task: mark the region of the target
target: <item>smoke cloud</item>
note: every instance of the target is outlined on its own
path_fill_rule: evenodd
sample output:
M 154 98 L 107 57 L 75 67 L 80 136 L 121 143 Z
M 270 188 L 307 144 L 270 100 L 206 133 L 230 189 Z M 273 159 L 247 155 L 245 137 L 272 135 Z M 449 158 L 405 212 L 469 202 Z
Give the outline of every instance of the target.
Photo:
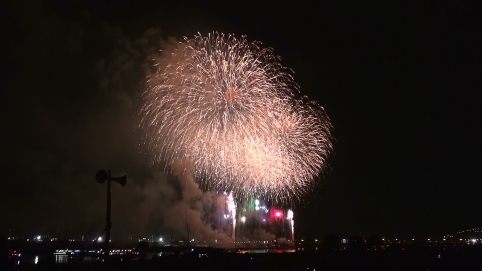
M 222 214 L 225 207 L 225 197 L 214 192 L 203 192 L 194 181 L 192 164 L 188 161 L 176 160 L 172 166 L 173 175 L 168 178 L 166 183 L 160 184 L 163 191 L 159 197 L 154 194 L 149 194 L 148 197 L 159 199 L 150 212 L 147 227 L 152 229 L 157 228 L 165 241 L 170 242 L 171 237 L 175 240 L 181 240 L 186 243 L 189 235 L 190 240 L 194 239 L 196 244 L 202 244 L 226 247 L 230 247 L 234 245 L 233 241 L 220 229 L 215 229 L 216 216 Z

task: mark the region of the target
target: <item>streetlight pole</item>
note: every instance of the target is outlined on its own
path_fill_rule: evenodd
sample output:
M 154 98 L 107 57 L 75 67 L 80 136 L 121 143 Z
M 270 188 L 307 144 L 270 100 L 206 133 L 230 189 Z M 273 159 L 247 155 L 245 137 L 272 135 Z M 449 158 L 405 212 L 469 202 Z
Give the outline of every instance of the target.
M 110 219 L 111 221 L 111 200 L 110 183 L 112 178 L 111 177 L 111 172 L 109 168 L 108 172 L 107 187 L 107 194 L 106 223 L 106 231 L 104 247 L 105 253 L 105 261 L 107 261 L 110 254 L 110 232 L 112 225 Z
M 112 226 L 111 219 L 111 198 L 110 185 L 111 181 L 118 182 L 123 187 L 125 186 L 127 179 L 127 174 L 121 177 L 117 177 L 113 178 L 111 175 L 111 171 L 110 168 L 107 172 L 104 170 L 99 170 L 96 175 L 97 182 L 102 183 L 107 181 L 107 197 L 106 220 L 106 225 L 105 232 L 106 232 L 104 244 L 104 258 L 106 262 L 109 258 L 110 252 L 110 231 Z

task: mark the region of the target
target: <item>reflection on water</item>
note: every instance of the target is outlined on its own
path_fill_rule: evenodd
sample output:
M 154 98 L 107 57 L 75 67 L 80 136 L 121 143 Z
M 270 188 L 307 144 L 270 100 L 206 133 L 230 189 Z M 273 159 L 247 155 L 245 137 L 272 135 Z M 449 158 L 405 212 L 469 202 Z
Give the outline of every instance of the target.
M 13 263 L 17 265 L 36 265 L 45 261 L 52 261 L 52 255 L 44 255 L 46 254 L 38 255 L 33 254 L 27 255 L 23 255 L 20 259 L 20 253 L 12 259 Z M 244 249 L 237 252 L 242 254 L 247 253 L 254 254 L 261 253 L 292 253 L 296 251 L 293 249 Z M 69 258 L 72 259 L 73 255 L 69 253 L 70 254 L 66 254 L 62 253 L 54 253 L 55 263 L 60 264 L 69 263 Z M 96 254 L 92 255 L 85 255 L 81 260 L 92 262 L 99 261 L 99 255 Z M 164 252 L 155 253 L 156 256 L 163 256 L 171 254 L 174 255 L 174 253 Z M 137 255 L 135 254 L 127 254 L 121 253 L 120 255 L 128 256 L 129 255 Z M 206 254 L 199 254 L 200 258 L 208 255 Z
M 31 257 L 33 256 L 27 257 L 29 256 L 23 256 L 22 261 L 18 260 L 13 262 L 17 265 L 24 264 L 38 264 L 39 260 L 43 259 L 45 259 L 38 255 L 34 255 L 36 256 Z M 68 261 L 68 255 L 55 255 L 55 263 L 67 263 Z
M 58 263 L 67 263 L 68 257 L 67 255 L 55 255 L 55 262 Z

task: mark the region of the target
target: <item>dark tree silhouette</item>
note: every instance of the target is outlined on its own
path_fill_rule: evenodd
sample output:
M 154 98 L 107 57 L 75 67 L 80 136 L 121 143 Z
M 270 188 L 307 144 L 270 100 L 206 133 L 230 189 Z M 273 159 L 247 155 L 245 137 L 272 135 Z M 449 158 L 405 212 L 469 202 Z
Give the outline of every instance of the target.
M 367 245 L 371 247 L 378 247 L 382 245 L 383 244 L 381 235 L 376 234 L 372 234 L 368 239 L 367 241 Z
M 8 263 L 9 255 L 8 256 L 9 250 L 7 240 L 4 236 L 0 236 L 0 269 L 2 270 L 6 269 L 6 267 Z
M 349 248 L 352 250 L 362 250 L 364 249 L 366 245 L 365 240 L 359 235 L 355 235 L 357 236 L 351 236 L 353 237 L 349 238 Z
M 323 250 L 327 251 L 331 251 L 335 250 L 338 246 L 340 242 L 338 236 L 335 234 L 329 234 L 324 237 L 322 245 Z
M 139 253 L 140 259 L 145 259 L 148 251 L 149 250 L 149 246 L 148 242 L 144 241 L 141 241 L 137 244 L 136 249 Z

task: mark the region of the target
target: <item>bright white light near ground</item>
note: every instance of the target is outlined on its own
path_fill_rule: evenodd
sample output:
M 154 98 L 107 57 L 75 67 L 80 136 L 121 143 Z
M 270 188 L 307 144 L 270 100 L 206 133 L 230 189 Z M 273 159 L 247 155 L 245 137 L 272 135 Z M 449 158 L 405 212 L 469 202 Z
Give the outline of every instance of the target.
M 163 238 L 159 238 L 159 242 L 163 242 Z
M 102 237 L 99 237 L 98 240 L 99 242 L 102 241 Z
M 35 264 L 39 263 L 38 262 L 38 256 L 35 256 Z
M 240 217 L 242 218 L 240 219 L 243 224 L 246 220 L 246 217 L 242 216 L 244 217 Z
M 292 210 L 288 210 L 287 217 L 287 219 L 293 219 L 294 215 L 293 211 Z
M 255 202 L 255 206 L 258 206 L 260 202 L 260 201 L 256 199 Z

